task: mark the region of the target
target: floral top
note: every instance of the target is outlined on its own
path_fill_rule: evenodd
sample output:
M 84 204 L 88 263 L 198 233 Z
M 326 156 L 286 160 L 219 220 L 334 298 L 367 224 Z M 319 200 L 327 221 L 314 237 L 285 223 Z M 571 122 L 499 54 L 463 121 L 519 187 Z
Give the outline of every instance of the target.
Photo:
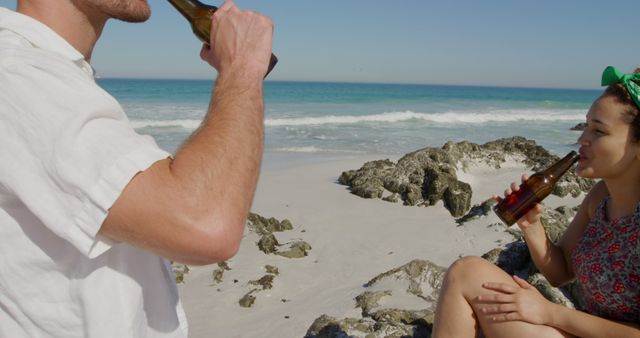
M 640 323 L 640 250 L 638 244 L 638 239 L 640 228 L 640 203 L 633 215 L 617 219 L 609 220 L 606 214 L 607 197 L 597 209 L 595 215 L 587 226 L 572 255 L 573 266 L 585 304 L 585 311 L 598 316 L 614 320 Z

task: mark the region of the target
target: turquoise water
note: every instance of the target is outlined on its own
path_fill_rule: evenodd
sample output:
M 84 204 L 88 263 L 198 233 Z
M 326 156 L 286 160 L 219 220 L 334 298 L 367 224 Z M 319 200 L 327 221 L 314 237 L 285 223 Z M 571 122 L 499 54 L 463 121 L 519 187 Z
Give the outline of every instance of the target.
M 265 120 L 266 132 L 265 147 L 267 151 L 289 153 L 371 153 L 402 154 L 427 146 L 442 146 L 445 142 L 465 140 L 482 143 L 500 138 L 518 135 L 533 139 L 554 153 L 562 154 L 573 148 L 579 133 L 568 129 L 582 121 L 591 103 L 601 92 L 596 90 L 541 89 L 415 85 L 338 83 L 269 82 L 265 82 Z M 158 80 L 102 79 L 98 83 L 114 96 L 123 106 L 136 130 L 154 136 L 161 147 L 173 153 L 199 124 L 207 108 L 213 82 L 196 80 Z

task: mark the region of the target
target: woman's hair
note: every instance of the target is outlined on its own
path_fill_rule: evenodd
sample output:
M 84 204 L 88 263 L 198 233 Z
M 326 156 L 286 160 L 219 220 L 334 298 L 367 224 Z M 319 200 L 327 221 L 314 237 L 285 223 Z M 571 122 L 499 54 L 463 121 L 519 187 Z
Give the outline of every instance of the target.
M 626 108 L 624 113 L 627 121 L 631 125 L 633 140 L 636 142 L 640 141 L 640 109 L 626 89 L 624 85 L 619 83 L 610 85 L 606 88 L 603 95 L 611 96 L 617 99 L 619 103 L 623 104 Z M 640 68 L 637 68 L 633 73 L 640 73 Z

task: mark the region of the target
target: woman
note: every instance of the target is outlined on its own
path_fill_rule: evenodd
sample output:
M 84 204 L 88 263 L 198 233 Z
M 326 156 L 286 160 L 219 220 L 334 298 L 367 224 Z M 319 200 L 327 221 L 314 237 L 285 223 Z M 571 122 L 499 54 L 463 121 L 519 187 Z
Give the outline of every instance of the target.
M 538 205 L 519 220 L 518 225 L 522 230 L 534 263 L 552 285 L 557 286 L 577 279 L 586 304 L 583 312 L 547 301 L 535 288 L 516 276 L 510 276 L 496 266 L 480 258 L 465 257 L 452 264 L 445 277 L 437 308 L 433 332 L 433 338 L 485 336 L 489 338 L 500 337 L 640 337 L 640 250 L 638 244 L 640 225 L 640 86 L 640 68 L 634 74 L 623 74 L 609 66 L 603 74 L 603 85 L 609 85 L 602 95 L 593 103 L 586 116 L 587 126 L 578 140 L 581 155 L 575 171 L 581 177 L 601 179 L 586 196 L 573 220 L 557 244 L 552 243 L 546 235 L 540 221 L 542 206 Z M 505 197 L 519 189 L 513 182 Z

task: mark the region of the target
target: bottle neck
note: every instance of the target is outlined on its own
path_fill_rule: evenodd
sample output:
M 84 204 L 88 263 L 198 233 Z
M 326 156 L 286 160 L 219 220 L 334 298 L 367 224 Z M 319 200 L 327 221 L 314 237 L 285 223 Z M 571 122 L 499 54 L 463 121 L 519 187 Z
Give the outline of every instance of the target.
M 209 5 L 204 4 L 197 0 L 168 0 L 182 15 L 188 18 L 195 18 L 202 14 L 202 10 L 213 10 L 213 11 L 217 10 L 217 7 Z
M 559 179 L 570 167 L 578 161 L 579 155 L 575 151 L 571 151 L 570 153 L 560 160 L 544 171 L 545 176 L 549 176 L 555 179 Z

